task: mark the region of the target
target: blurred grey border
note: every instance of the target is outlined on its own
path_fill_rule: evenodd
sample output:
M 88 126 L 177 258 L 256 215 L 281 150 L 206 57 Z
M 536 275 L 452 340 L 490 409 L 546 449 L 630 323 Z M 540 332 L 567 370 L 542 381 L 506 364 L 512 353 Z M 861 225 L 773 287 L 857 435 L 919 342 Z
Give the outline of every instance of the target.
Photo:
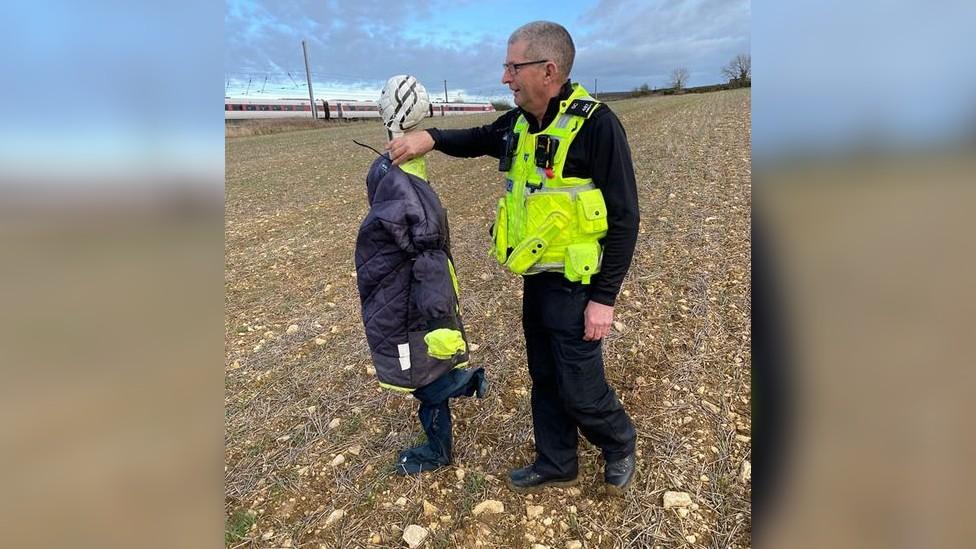
M 960 547 L 972 544 L 974 524 L 965 517 L 973 483 L 974 431 L 972 421 L 973 360 L 967 344 L 973 331 L 974 296 L 973 209 L 976 192 L 976 70 L 970 36 L 976 8 L 972 2 L 766 2 L 753 3 L 753 84 L 754 234 L 754 274 L 761 269 L 765 286 L 754 288 L 755 377 L 767 380 L 756 400 L 773 405 L 754 411 L 754 464 L 755 544 L 761 547 Z M 755 307 L 759 295 L 770 298 L 764 307 Z
M 223 3 L 178 1 L 163 3 L 56 2 L 6 3 L 0 25 L 2 84 L 0 91 L 0 391 L 0 529 L 5 547 L 216 547 L 222 543 L 223 259 Z

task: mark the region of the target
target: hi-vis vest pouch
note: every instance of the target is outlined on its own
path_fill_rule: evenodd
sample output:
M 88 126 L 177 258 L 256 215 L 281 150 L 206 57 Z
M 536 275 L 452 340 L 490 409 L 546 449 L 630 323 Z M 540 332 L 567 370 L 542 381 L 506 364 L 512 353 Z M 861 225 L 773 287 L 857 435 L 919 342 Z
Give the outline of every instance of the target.
M 514 273 L 521 275 L 549 271 L 561 272 L 571 281 L 589 284 L 591 276 L 599 272 L 602 254 L 599 242 L 607 233 L 607 211 L 602 193 L 589 178 L 563 177 L 563 170 L 570 145 L 584 123 L 601 105 L 580 84 L 573 84 L 573 93 L 560 104 L 559 113 L 549 125 L 537 134 L 530 134 L 524 115 L 519 116 L 512 132 L 506 139 L 499 166 L 507 174 L 506 194 L 498 203 L 493 234 L 494 245 L 493 254 L 499 262 Z

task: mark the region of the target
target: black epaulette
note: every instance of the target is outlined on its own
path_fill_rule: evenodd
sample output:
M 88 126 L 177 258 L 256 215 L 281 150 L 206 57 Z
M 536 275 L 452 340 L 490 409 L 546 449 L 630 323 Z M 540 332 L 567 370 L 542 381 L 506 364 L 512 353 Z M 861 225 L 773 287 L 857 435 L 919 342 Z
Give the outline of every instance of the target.
M 600 102 L 581 99 L 575 99 L 569 106 L 566 111 L 567 114 L 583 117 L 588 119 L 601 103 Z

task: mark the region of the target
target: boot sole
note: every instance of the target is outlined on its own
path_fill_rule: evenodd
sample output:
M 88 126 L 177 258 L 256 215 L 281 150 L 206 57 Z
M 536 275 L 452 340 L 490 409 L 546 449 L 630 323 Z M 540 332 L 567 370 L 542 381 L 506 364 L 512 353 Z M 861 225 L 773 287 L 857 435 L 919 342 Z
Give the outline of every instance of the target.
M 506 479 L 508 487 L 513 491 L 521 494 L 534 493 L 540 492 L 546 488 L 572 487 L 579 484 L 579 479 L 575 477 L 575 479 L 563 481 L 553 481 L 547 482 L 531 487 L 519 487 L 514 485 L 510 479 Z

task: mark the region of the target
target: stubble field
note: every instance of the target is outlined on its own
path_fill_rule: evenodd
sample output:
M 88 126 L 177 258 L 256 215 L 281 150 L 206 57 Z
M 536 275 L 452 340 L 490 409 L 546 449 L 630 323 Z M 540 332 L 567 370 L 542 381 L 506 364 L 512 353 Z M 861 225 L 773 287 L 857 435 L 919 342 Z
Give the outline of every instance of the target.
M 414 399 L 380 389 L 373 375 L 361 321 L 353 258 L 356 231 L 367 210 L 364 177 L 375 154 L 352 143 L 353 138 L 381 149 L 386 135 L 378 123 L 331 124 L 322 128 L 227 139 L 225 233 L 225 540 L 227 547 L 406 547 L 402 533 L 412 524 L 428 531 L 423 547 L 751 547 L 750 252 L 751 165 L 749 89 L 713 93 L 633 99 L 609 103 L 627 130 L 639 186 L 641 227 L 634 261 L 617 302 L 614 328 L 604 344 L 607 375 L 634 421 L 638 432 L 638 477 L 625 498 L 603 496 L 600 451 L 581 439 L 581 485 L 526 497 L 509 491 L 504 482 L 506 472 L 533 459 L 529 381 L 520 324 L 521 280 L 501 269 L 487 253 L 494 204 L 504 189 L 494 158 L 454 159 L 437 152 L 428 155 L 428 175 L 448 212 L 473 365 L 484 366 L 492 386 L 488 399 L 452 401 L 455 420 L 455 464 L 436 472 L 407 478 L 392 473 L 397 451 L 422 441 Z M 427 120 L 425 126 L 463 127 L 490 122 L 497 114 Z M 664 493 L 687 492 L 690 505 L 664 508 Z M 501 503 L 503 512 L 480 512 L 487 500 Z

